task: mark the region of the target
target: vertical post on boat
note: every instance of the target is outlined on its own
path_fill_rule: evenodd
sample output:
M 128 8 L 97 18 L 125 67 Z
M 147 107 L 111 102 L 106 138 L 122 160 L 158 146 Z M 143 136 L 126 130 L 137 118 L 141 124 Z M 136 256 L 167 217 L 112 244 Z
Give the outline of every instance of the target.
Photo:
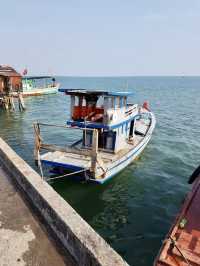
M 95 129 L 93 131 L 92 145 L 91 160 L 91 171 L 93 175 L 93 176 L 95 179 L 96 171 L 97 158 L 98 152 L 98 131 L 99 130 Z
M 73 115 L 73 112 L 75 104 L 75 96 L 73 95 L 71 95 L 71 119 Z
M 34 123 L 33 127 L 34 126 L 35 138 L 34 153 L 35 163 L 37 166 L 39 158 L 39 153 L 41 145 L 41 140 L 40 131 L 40 127 L 38 123 Z
M 34 154 L 35 162 L 36 166 L 38 166 L 40 170 L 41 176 L 42 179 L 45 180 L 43 173 L 42 165 L 40 157 L 40 151 L 42 140 L 40 134 L 40 128 L 39 123 L 34 123 L 35 139 Z

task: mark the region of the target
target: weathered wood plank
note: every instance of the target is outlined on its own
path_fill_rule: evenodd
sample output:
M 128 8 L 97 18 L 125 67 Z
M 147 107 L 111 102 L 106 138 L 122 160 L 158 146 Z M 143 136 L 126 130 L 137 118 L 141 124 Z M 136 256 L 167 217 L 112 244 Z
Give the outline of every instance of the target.
M 43 149 L 51 151 L 57 151 L 69 153 L 79 154 L 80 155 L 91 156 L 91 151 L 80 149 L 73 148 L 67 147 L 61 147 L 56 145 L 50 144 L 46 144 L 42 143 L 40 146 L 40 149 Z

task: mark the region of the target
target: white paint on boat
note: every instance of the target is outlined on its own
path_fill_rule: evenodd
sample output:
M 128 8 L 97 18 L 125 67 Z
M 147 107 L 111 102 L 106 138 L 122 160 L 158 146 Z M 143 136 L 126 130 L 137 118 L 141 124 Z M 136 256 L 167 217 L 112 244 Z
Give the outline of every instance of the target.
M 57 93 L 60 85 L 58 84 L 55 86 L 49 86 L 41 88 L 35 87 L 37 88 L 33 88 L 29 90 L 24 89 L 21 93 L 24 97 L 29 96 L 33 96 L 49 94 L 53 94 Z M 16 97 L 18 96 L 18 93 L 17 92 L 13 92 L 13 96 Z
M 143 110 L 145 114 L 149 115 L 149 122 L 142 119 L 137 121 L 135 127 L 135 131 L 145 135 L 134 135 L 132 140 L 126 140 L 125 144 L 121 150 L 116 153 L 110 153 L 103 151 L 99 150 L 98 154 L 102 161 L 104 166 L 103 170 L 101 163 L 97 163 L 97 173 L 95 179 L 90 179 L 90 181 L 95 182 L 102 184 L 118 173 L 131 163 L 139 156 L 146 146 L 152 137 L 152 133 L 155 127 L 156 121 L 154 114 Z M 56 151 L 54 152 L 48 152 L 44 154 L 40 157 L 42 163 L 53 166 L 59 166 L 65 169 L 70 169 L 71 166 L 74 170 L 87 169 L 91 168 L 91 157 L 87 155 L 83 155 Z

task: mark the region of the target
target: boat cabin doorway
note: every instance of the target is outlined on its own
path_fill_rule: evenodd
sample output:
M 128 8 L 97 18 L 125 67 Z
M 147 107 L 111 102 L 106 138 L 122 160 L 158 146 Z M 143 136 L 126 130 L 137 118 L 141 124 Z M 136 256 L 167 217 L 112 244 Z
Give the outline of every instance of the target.
M 112 152 L 114 152 L 115 148 L 116 138 L 116 132 L 114 131 L 103 131 L 102 133 L 100 129 L 98 132 L 98 149 L 107 151 Z M 93 140 L 93 131 L 91 130 L 85 130 L 83 133 L 83 146 L 86 148 L 92 148 Z
M 132 120 L 130 124 L 129 138 L 132 138 L 134 134 L 134 128 L 135 120 Z

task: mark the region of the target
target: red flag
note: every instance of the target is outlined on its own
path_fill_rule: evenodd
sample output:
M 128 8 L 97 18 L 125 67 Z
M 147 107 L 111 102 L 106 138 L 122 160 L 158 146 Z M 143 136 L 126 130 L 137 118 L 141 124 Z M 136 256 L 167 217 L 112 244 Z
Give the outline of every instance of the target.
M 23 75 L 27 75 L 28 71 L 26 67 L 23 71 Z

